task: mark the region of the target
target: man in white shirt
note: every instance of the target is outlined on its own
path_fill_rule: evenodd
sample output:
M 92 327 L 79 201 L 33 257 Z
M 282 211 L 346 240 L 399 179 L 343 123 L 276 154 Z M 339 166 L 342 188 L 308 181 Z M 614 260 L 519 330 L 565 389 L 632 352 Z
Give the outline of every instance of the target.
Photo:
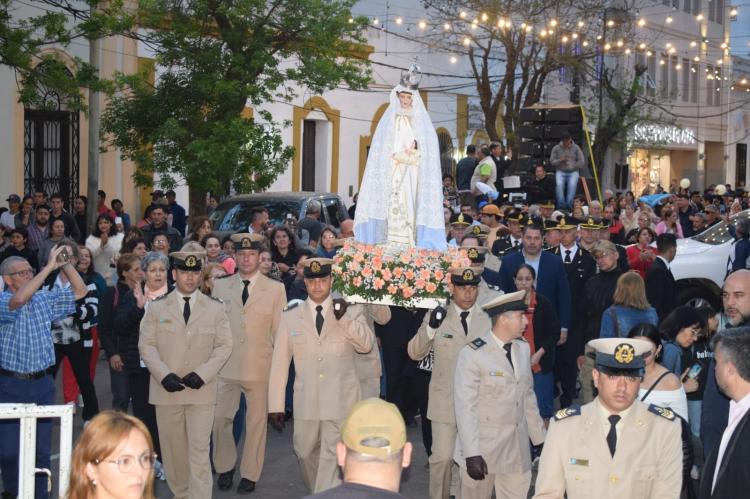
M 702 477 L 699 492 L 699 499 L 744 497 L 750 487 L 750 476 L 747 472 L 750 458 L 750 327 L 741 327 L 722 331 L 712 339 L 712 347 L 715 353 L 716 371 L 716 381 L 721 391 L 730 398 L 728 425 L 724 431 L 719 446 L 709 454 Z

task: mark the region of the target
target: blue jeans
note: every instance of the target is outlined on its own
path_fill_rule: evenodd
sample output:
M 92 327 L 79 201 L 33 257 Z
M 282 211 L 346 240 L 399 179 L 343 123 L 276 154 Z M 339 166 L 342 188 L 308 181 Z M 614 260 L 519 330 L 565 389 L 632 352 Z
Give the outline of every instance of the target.
M 579 176 L 579 172 L 577 171 L 570 172 L 556 171 L 555 175 L 556 183 L 556 197 L 557 209 L 572 209 L 574 196 L 575 198 Z
M 540 414 L 542 418 L 547 419 L 551 418 L 554 413 L 554 375 L 552 371 L 547 372 L 541 372 L 533 374 L 534 389 Z
M 38 405 L 53 405 L 55 396 L 54 379 L 49 375 L 37 380 L 22 380 L 0 375 L 0 403 L 34 403 Z M 4 491 L 15 497 L 18 493 L 18 472 L 20 425 L 19 420 L 0 420 L 0 468 L 3 477 Z M 51 469 L 51 461 L 52 419 L 39 419 L 37 423 L 36 448 L 36 467 Z M 35 499 L 44 499 L 48 498 L 47 485 L 47 478 L 45 474 L 37 473 L 35 484 Z
M 696 438 L 700 438 L 700 426 L 701 420 L 702 400 L 687 400 L 688 408 L 688 418 L 691 432 Z

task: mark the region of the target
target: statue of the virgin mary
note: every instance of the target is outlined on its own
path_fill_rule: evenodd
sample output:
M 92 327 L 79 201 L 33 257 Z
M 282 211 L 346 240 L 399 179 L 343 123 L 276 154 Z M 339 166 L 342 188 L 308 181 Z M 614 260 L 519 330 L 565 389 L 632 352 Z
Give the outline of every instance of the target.
M 355 240 L 370 244 L 386 244 L 396 247 L 416 247 L 443 251 L 446 247 L 446 240 L 442 205 L 443 197 L 439 148 L 436 133 L 417 89 L 421 76 L 417 65 L 412 65 L 408 73 L 402 75 L 401 82 L 390 92 L 390 104 L 381 118 L 373 137 L 359 194 L 355 218 Z

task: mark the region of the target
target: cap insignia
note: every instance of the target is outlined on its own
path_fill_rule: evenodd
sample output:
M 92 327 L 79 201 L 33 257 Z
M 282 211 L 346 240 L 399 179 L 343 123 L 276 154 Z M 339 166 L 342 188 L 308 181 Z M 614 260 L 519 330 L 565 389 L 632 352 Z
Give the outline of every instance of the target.
M 479 256 L 478 254 L 478 250 L 475 248 L 470 248 L 467 254 L 470 259 L 475 259 Z
M 250 248 L 252 247 L 252 243 L 251 239 L 246 237 L 247 238 L 243 238 L 241 242 L 241 247 L 244 248 Z
M 475 225 L 472 229 L 472 233 L 475 235 L 479 235 L 481 233 L 481 229 L 479 226 Z
M 312 272 L 317 273 L 319 273 L 321 270 L 321 266 L 319 262 L 315 261 L 311 263 L 310 267 Z
M 621 364 L 628 364 L 632 363 L 635 357 L 635 351 L 633 346 L 627 343 L 623 343 L 618 345 L 615 349 L 614 356 L 616 361 Z
M 470 281 L 474 280 L 475 276 L 474 272 L 472 270 L 468 269 L 464 271 L 462 275 L 462 279 L 465 281 Z
M 197 260 L 195 256 L 191 255 L 189 255 L 189 256 L 185 258 L 184 263 L 186 268 L 192 268 L 196 266 L 197 264 Z

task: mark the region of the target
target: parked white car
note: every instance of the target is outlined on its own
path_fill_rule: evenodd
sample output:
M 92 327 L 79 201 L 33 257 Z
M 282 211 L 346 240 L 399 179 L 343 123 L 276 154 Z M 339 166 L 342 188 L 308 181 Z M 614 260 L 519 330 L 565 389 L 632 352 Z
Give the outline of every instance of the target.
M 678 287 L 677 304 L 683 304 L 691 299 L 700 297 L 707 300 L 715 306 L 719 306 L 721 288 L 731 266 L 734 253 L 733 246 L 734 237 L 728 226 L 734 227 L 736 221 L 739 217 L 750 218 L 750 210 L 746 210 L 731 218 L 728 223 L 722 221 L 699 234 L 688 238 L 677 240 L 677 254 L 670 266 Z

